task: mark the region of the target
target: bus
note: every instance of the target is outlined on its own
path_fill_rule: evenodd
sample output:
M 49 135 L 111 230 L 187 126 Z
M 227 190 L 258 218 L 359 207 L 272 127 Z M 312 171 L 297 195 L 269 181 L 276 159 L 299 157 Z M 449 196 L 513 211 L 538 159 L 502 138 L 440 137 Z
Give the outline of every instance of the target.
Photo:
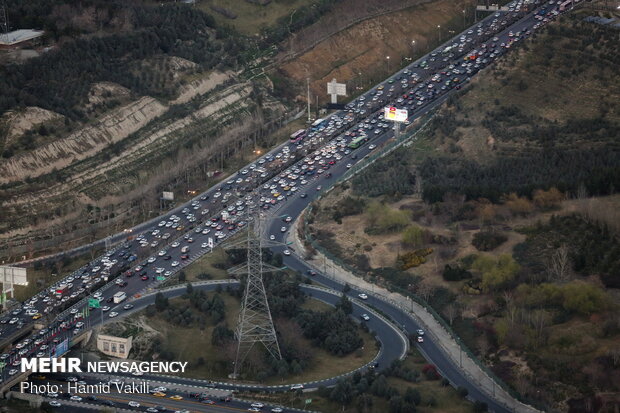
M 363 136 L 361 136 L 352 140 L 348 145 L 349 148 L 352 149 L 356 149 L 367 141 L 367 138 Z
M 300 129 L 290 135 L 290 141 L 294 143 L 298 142 L 303 139 L 306 135 L 306 130 L 304 129 Z
M 312 123 L 311 128 L 312 131 L 315 131 L 319 129 L 321 125 L 324 121 L 324 119 L 323 118 L 319 118 Z

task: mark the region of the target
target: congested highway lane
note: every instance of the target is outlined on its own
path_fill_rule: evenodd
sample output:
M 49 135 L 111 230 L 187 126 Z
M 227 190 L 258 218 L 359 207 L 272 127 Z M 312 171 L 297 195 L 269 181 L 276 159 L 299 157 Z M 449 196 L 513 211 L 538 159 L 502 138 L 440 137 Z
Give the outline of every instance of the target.
M 215 244 L 233 234 L 245 225 L 245 220 L 236 218 L 238 212 L 263 209 L 273 216 L 288 215 L 294 217 L 307 205 L 321 187 L 329 185 L 368 153 L 392 138 L 391 128 L 386 126 L 380 110 L 384 105 L 407 101 L 413 110 L 412 121 L 447 98 L 452 91 L 523 38 L 542 23 L 534 14 L 507 13 L 501 16 L 492 16 L 477 25 L 474 33 L 457 36 L 432 53 L 411 65 L 349 104 L 348 110 L 333 115 L 315 130 L 309 130 L 308 135 L 302 142 L 283 145 L 228 180 L 216 186 L 183 207 L 179 216 L 166 215 L 139 238 L 125 244 L 110 254 L 107 259 L 100 258 L 72 275 L 74 281 L 87 274 L 102 279 L 102 267 L 109 266 L 112 275 L 126 265 L 132 273 L 129 278 L 122 274 L 128 285 L 110 283 L 104 288 L 87 283 L 74 299 L 84 297 L 95 289 L 101 292 L 101 300 L 107 302 L 117 290 L 125 289 L 129 298 L 158 283 L 157 277 L 165 278 L 175 273 L 194 258 L 207 252 L 211 247 L 202 247 L 212 237 Z M 58 332 L 59 326 L 65 323 L 64 329 L 72 330 L 78 322 L 68 309 L 61 314 L 42 337 L 44 341 L 38 344 L 28 343 L 24 348 L 27 355 L 38 354 L 43 343 Z M 37 302 L 31 302 L 26 307 L 44 314 L 49 305 L 51 292 L 37 296 Z M 168 245 L 177 235 L 196 225 L 203 226 L 199 234 L 194 227 L 180 238 L 178 248 Z M 287 231 L 287 225 L 267 230 L 274 237 Z M 6 328 L 10 329 L 30 321 L 27 317 L 17 314 L 18 321 Z M 95 308 L 90 311 L 89 319 L 110 316 Z M 168 249 L 162 254 L 151 255 L 152 262 L 138 261 L 162 248 Z M 205 222 L 200 223 L 206 217 L 216 221 L 209 224 L 209 232 L 204 234 Z M 547 7 L 545 19 L 552 19 L 556 10 L 552 7 Z M 7 356 L 10 362 L 16 362 L 19 351 L 14 350 Z M 353 140 L 363 141 L 358 148 L 351 147 Z M 228 214 L 226 219 L 220 211 L 225 204 Z M 312 151 L 318 146 L 329 147 L 317 152 Z M 83 301 L 75 307 L 80 314 Z M 282 176 L 276 171 L 289 168 Z M 189 253 L 180 252 L 182 247 L 188 247 Z M 67 296 L 61 294 L 61 303 Z M 234 204 L 234 211 L 227 210 Z

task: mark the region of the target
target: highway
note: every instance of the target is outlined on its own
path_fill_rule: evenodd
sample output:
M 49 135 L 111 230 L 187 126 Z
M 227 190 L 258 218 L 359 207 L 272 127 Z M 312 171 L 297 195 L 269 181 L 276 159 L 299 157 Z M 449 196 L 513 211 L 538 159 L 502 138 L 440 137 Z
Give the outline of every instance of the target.
M 554 6 L 545 6 L 543 15 L 540 8 L 528 13 L 517 11 L 492 15 L 451 39 L 434 51 L 426 55 L 348 104 L 346 110 L 331 115 L 321 124 L 309 129 L 303 140 L 282 145 L 219 184 L 177 209 L 132 231 L 137 237 L 85 266 L 25 303 L 19 312 L 3 317 L 1 339 L 23 329 L 41 314 L 47 327 L 39 332 L 29 335 L 29 341 L 17 344 L 1 358 L 9 365 L 3 371 L 3 381 L 16 372 L 21 357 L 44 356 L 51 354 L 66 335 L 78 335 L 86 328 L 123 311 L 124 306 L 137 300 L 144 294 L 210 250 L 210 245 L 216 245 L 243 229 L 248 223 L 242 218 L 247 210 L 254 214 L 261 209 L 269 219 L 265 235 L 274 240 L 284 240 L 290 223 L 321 191 L 330 186 L 347 170 L 377 148 L 394 140 L 391 125 L 382 117 L 382 107 L 392 105 L 408 108 L 410 123 L 442 103 L 479 71 L 507 52 L 512 46 L 555 17 L 558 13 Z M 491 396 L 482 394 L 461 375 L 458 368 L 441 354 L 430 340 L 425 340 L 423 351 L 452 383 L 467 385 L 473 397 L 486 402 L 497 411 L 507 411 L 495 405 Z M 380 308 L 411 332 L 416 328 L 398 309 Z M 309 269 L 292 254 L 284 259 L 286 266 L 304 272 Z M 100 300 L 102 308 L 93 308 L 86 314 L 85 308 L 88 297 Z M 112 303 L 112 296 L 118 291 L 125 291 L 128 299 L 119 304 Z M 329 280 L 319 275 L 314 279 L 332 287 Z M 276 251 L 285 253 L 285 247 L 274 247 Z
M 133 409 L 140 410 L 157 405 L 162 405 L 169 409 L 187 409 L 211 412 L 250 407 L 247 403 L 233 401 L 221 403 L 220 397 L 207 397 L 218 405 L 208 405 L 189 398 L 190 392 L 208 392 L 223 391 L 221 398 L 235 390 L 290 391 L 290 385 L 255 385 L 221 382 L 148 374 L 137 377 L 130 374 L 118 374 L 113 376 L 129 382 L 149 382 L 152 389 L 162 385 L 168 388 L 187 386 L 186 390 L 166 391 L 166 397 L 157 397 L 151 394 L 94 394 L 98 400 L 91 400 L 87 398 L 93 394 L 78 394 L 83 397 L 82 403 L 99 404 L 104 400 L 112 401 L 115 407 L 130 408 L 127 403 L 131 401 L 140 402 L 141 406 Z M 390 365 L 391 361 L 405 357 L 408 346 L 406 337 L 392 324 L 361 302 L 354 299 L 352 317 L 360 322 L 362 314 L 369 314 L 369 320 L 364 321 L 370 330 L 375 332 L 381 344 L 377 356 L 370 362 L 347 374 L 351 374 L 355 371 L 367 369 L 371 366 L 379 371 Z M 310 285 L 300 285 L 302 291 L 308 296 L 335 306 L 340 299 L 340 292 Z M 219 287 L 229 286 L 236 288 L 240 284 L 235 280 L 194 283 L 195 290 L 214 291 Z M 155 302 L 155 292 L 134 300 L 132 309 L 122 313 L 119 317 L 127 316 L 142 309 Z M 44 378 L 38 378 L 35 382 L 56 384 L 64 387 L 57 393 L 66 393 L 67 378 L 71 375 L 55 374 Z M 306 390 L 324 386 L 328 387 L 334 385 L 339 378 L 328 378 L 310 383 L 303 383 Z M 86 384 L 100 383 L 102 379 L 113 377 L 110 375 L 84 373 L 80 378 Z M 169 288 L 161 292 L 168 298 L 178 297 L 186 292 L 186 285 Z M 60 394 L 57 398 L 46 397 L 47 401 L 55 400 L 62 402 L 77 394 Z M 169 398 L 177 394 L 185 399 L 176 401 Z M 16 385 L 13 390 L 19 390 Z

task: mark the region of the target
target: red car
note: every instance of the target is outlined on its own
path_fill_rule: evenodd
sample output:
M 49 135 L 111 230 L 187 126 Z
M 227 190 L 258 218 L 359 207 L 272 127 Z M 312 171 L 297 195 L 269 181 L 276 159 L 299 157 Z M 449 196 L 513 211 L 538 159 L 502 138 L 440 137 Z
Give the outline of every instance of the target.
M 150 278 L 146 275 L 145 275 L 141 277 L 141 280 L 146 281 Z
M 181 254 L 181 259 L 184 260 L 188 259 L 189 257 L 189 255 L 187 254 L 183 254 L 182 256 Z

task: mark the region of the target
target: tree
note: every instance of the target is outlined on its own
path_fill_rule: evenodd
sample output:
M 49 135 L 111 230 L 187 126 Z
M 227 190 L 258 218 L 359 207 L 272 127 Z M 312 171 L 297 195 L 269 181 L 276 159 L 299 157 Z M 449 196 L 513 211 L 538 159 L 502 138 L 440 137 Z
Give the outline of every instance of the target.
M 404 401 L 410 404 L 418 405 L 420 404 L 421 398 L 420 394 L 418 390 L 412 387 L 408 387 L 404 395 Z
M 444 312 L 446 316 L 448 319 L 450 325 L 452 325 L 455 318 L 459 316 L 460 309 L 459 308 L 458 304 L 454 302 L 451 302 L 451 303 L 447 305 Z
M 564 194 L 554 187 L 553 187 L 546 191 L 540 189 L 534 191 L 532 198 L 536 206 L 540 209 L 544 210 L 548 210 L 556 207 L 561 201 L 565 199 Z
M 515 278 L 520 268 L 517 262 L 508 254 L 501 254 L 497 260 L 491 257 L 482 255 L 476 258 L 472 265 L 472 269 L 481 273 L 482 277 L 482 287 L 484 291 L 488 292 L 502 287 Z
M 340 298 L 339 302 L 336 306 L 336 308 L 338 308 L 342 310 L 345 314 L 352 314 L 353 308 L 353 306 L 347 295 L 343 293 Z
M 588 315 L 602 310 L 606 307 L 607 299 L 605 292 L 595 285 L 589 283 L 578 281 L 580 282 L 573 282 L 566 285 L 562 288 L 563 301 L 562 305 L 564 309 L 584 315 Z
M 330 399 L 342 404 L 343 408 L 351 402 L 353 397 L 353 388 L 352 384 L 350 380 L 344 379 L 340 379 L 337 383 L 333 390 L 331 391 L 330 395 Z
M 421 228 L 415 225 L 411 225 L 405 229 L 402 235 L 402 240 L 403 244 L 410 247 L 417 248 L 421 246 L 423 241 L 423 232 Z
M 546 264 L 547 272 L 552 280 L 559 282 L 567 281 L 570 276 L 571 264 L 569 247 L 563 243 L 560 247 L 553 251 Z
M 424 301 L 428 301 L 428 300 L 433 294 L 435 290 L 435 287 L 428 282 L 424 281 L 420 281 L 416 287 L 416 291 L 417 295 L 421 297 Z
M 163 311 L 169 307 L 169 305 L 168 298 L 164 296 L 161 292 L 158 292 L 155 297 L 155 307 L 158 312 L 159 312 Z

